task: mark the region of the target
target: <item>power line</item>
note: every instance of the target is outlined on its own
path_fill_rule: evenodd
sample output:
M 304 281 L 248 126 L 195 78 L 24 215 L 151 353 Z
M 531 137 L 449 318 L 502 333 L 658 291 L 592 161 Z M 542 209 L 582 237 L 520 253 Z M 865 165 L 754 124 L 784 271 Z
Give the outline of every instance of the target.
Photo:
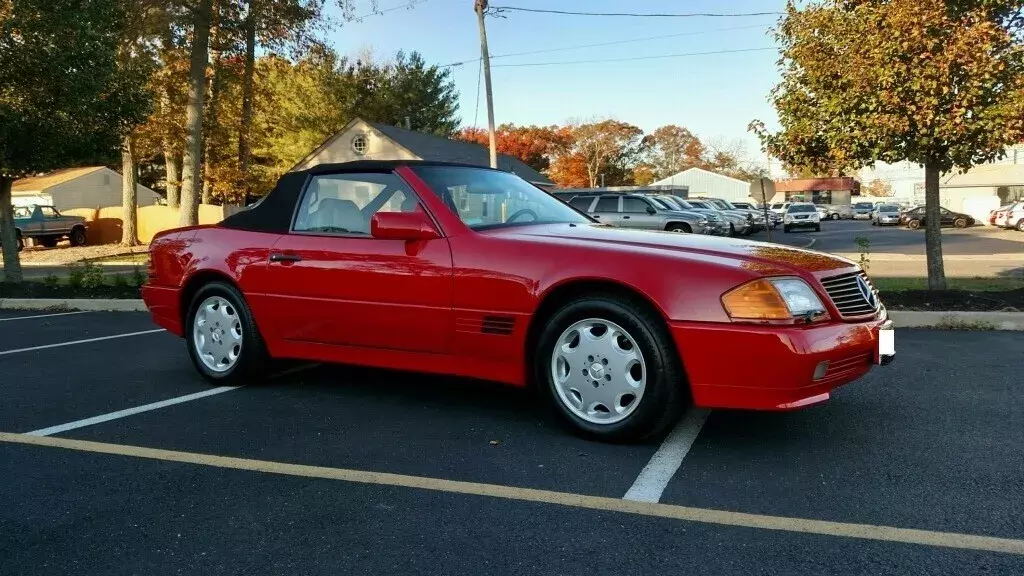
M 781 12 L 728 13 L 608 13 L 568 11 L 544 9 L 537 9 L 517 7 L 499 6 L 492 6 L 491 9 L 498 12 L 505 11 L 514 11 L 566 15 L 591 16 L 634 17 L 738 17 L 757 16 L 782 15 Z
M 492 60 L 502 58 L 565 51 L 588 48 L 625 44 L 685 36 L 701 35 L 712 33 L 757 28 L 765 26 L 759 23 L 758 25 L 750 25 L 670 34 L 590 44 L 561 47 L 495 55 L 489 56 Z M 482 60 L 479 57 L 437 66 L 441 68 L 458 66 Z
M 776 47 L 767 47 L 763 48 L 754 48 L 698 52 L 667 54 L 663 55 L 645 56 L 624 58 L 566 61 L 545 62 L 512 64 L 498 64 L 491 67 L 519 67 L 544 66 L 596 63 L 606 63 L 656 59 L 661 59 L 681 57 L 750 52 L 776 50 Z
M 473 126 L 476 127 L 478 124 L 478 118 L 480 102 L 480 97 L 481 79 L 483 67 L 483 63 L 481 58 L 478 68 L 478 79 L 476 101 L 476 107 L 474 115 L 474 122 Z
M 428 1 L 426 0 L 410 0 L 404 4 L 381 10 L 377 10 L 354 18 L 354 20 L 361 20 L 367 17 L 377 15 L 381 15 L 385 13 L 403 9 L 413 9 L 416 5 Z

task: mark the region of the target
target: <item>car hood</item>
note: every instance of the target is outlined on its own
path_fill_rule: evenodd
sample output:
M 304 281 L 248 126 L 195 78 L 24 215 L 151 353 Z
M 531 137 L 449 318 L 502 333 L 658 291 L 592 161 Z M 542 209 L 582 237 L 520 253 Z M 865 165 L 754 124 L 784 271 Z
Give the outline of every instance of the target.
M 856 263 L 848 259 L 819 252 L 775 244 L 748 240 L 720 238 L 694 234 L 685 234 L 620 228 L 598 225 L 579 225 L 555 224 L 509 228 L 493 231 L 504 234 L 547 238 L 575 243 L 583 242 L 598 248 L 606 245 L 609 249 L 643 251 L 662 250 L 706 261 L 730 262 L 745 269 L 765 274 L 781 274 L 805 271 L 817 274 L 831 271 L 856 269 Z

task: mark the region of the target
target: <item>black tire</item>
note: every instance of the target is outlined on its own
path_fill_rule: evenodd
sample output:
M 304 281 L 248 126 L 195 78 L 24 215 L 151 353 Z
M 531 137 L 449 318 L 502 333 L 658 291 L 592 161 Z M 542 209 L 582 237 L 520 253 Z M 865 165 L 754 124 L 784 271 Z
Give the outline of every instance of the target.
M 1024 232 L 1024 218 L 1021 218 L 1017 223 L 1015 227 L 1017 231 Z
M 829 219 L 830 219 L 834 221 L 841 219 L 838 213 L 833 213 L 829 215 Z
M 815 226 L 814 231 L 816 232 L 820 232 L 821 230 L 820 224 L 819 224 Z
M 957 218 L 954 222 L 954 227 L 960 229 L 966 228 L 968 224 L 966 219 L 962 218 Z
M 83 246 L 86 244 L 87 240 L 86 232 L 84 228 L 80 226 L 73 228 L 69 236 L 69 241 L 71 246 Z
M 734 225 L 730 223 L 729 228 L 729 236 L 734 238 L 737 234 L 736 233 L 735 227 Z
M 251 312 L 242 294 L 233 286 L 225 282 L 215 281 L 205 285 L 196 292 L 192 299 L 183 329 L 188 353 L 196 369 L 208 383 L 220 386 L 227 385 L 239 385 L 260 379 L 268 371 L 269 357 L 263 340 L 256 325 Z M 194 321 L 199 305 L 211 296 L 220 296 L 229 302 L 235 309 L 242 328 L 242 345 L 236 361 L 230 368 L 223 372 L 218 372 L 211 369 L 200 359 L 194 343 Z
M 533 372 L 535 380 L 562 423 L 579 435 L 606 442 L 635 442 L 662 435 L 676 423 L 689 403 L 690 395 L 684 372 L 673 341 L 661 317 L 642 302 L 609 294 L 595 293 L 579 298 L 561 308 L 547 320 L 538 340 L 534 358 Z M 563 332 L 577 321 L 595 318 L 615 323 L 627 331 L 636 342 L 647 366 L 647 376 L 644 393 L 633 413 L 624 420 L 610 424 L 599 424 L 586 421 L 572 412 L 559 398 L 551 372 L 552 355 L 556 344 Z
M 666 231 L 672 232 L 683 233 L 692 233 L 692 228 L 687 224 L 679 223 L 675 223 L 667 226 Z
M 41 237 L 39 241 L 41 245 L 47 248 L 52 248 L 56 247 L 59 241 L 59 237 L 50 236 L 45 237 Z
M 912 230 L 915 230 L 919 229 L 921 225 L 921 221 L 916 219 L 912 219 L 907 222 L 907 227 Z
M 790 227 L 785 225 L 783 227 L 783 232 L 785 233 L 789 233 L 790 231 Z

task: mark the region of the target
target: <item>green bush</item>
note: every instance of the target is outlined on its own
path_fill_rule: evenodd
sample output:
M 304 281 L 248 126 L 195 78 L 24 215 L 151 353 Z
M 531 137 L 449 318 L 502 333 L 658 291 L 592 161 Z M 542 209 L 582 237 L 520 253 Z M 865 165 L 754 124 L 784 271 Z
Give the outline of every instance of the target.
M 43 281 L 44 286 L 51 288 L 55 288 L 60 284 L 60 278 L 56 275 L 51 273 L 46 276 Z
M 84 271 L 82 283 L 82 287 L 90 289 L 99 287 L 103 285 L 105 280 L 103 272 L 102 266 L 97 265 L 90 262 L 84 262 L 83 267 Z
M 115 274 L 112 278 L 112 285 L 118 288 L 123 288 L 129 286 L 128 278 L 124 275 L 120 274 Z
M 142 271 L 140 267 L 137 265 L 135 265 L 132 274 L 132 284 L 137 287 L 140 287 L 147 282 L 147 274 Z
M 68 276 L 68 286 L 74 289 L 78 289 L 82 287 L 85 273 L 83 267 L 77 264 L 68 264 L 69 273 Z

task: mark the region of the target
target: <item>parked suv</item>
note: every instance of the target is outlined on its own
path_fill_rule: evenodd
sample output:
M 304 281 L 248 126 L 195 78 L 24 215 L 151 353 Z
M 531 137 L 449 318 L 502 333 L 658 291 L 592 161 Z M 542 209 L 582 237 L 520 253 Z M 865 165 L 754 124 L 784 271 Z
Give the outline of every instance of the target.
M 783 232 L 788 233 L 791 229 L 804 227 L 811 228 L 815 231 L 820 231 L 820 217 L 814 204 L 808 203 L 791 203 L 786 212 L 783 223 Z
M 853 204 L 852 211 L 854 219 L 870 219 L 875 208 L 875 204 L 872 202 L 868 202 L 857 202 Z
M 688 212 L 701 215 L 707 218 L 708 224 L 712 234 L 727 236 L 730 232 L 730 225 L 722 216 L 718 211 L 714 210 L 696 208 L 691 205 L 682 198 L 672 195 L 649 195 L 648 198 L 661 205 L 666 209 L 672 211 L 677 211 Z
M 838 204 L 834 205 L 830 204 L 820 205 L 817 208 L 822 219 L 836 220 L 845 219 L 854 219 L 854 213 L 851 205 Z
M 893 204 L 882 204 L 876 207 L 871 219 L 872 225 L 882 226 L 887 225 L 899 225 L 900 215 L 900 206 Z
M 713 204 L 718 208 L 723 210 L 735 212 L 749 217 L 749 232 L 753 233 L 762 230 L 766 228 L 764 216 L 762 212 L 746 208 L 741 208 L 728 201 L 718 198 L 699 198 L 702 200 Z
M 600 222 L 623 228 L 629 228 L 707 234 L 713 233 L 708 224 L 708 219 L 701 215 L 687 212 L 666 210 L 642 195 L 630 195 L 614 194 L 597 196 L 578 196 L 570 200 L 569 204 L 586 213 Z
M 739 209 L 744 209 L 756 212 L 763 215 L 767 212 L 767 225 L 773 229 L 780 223 L 782 219 L 781 215 L 769 209 L 767 211 L 760 207 L 756 203 L 750 202 L 743 201 L 739 202 L 731 202 L 732 205 Z
M 744 236 L 752 233 L 753 218 L 749 214 L 745 214 L 738 211 L 725 210 L 706 200 L 690 199 L 684 201 L 689 205 L 694 208 L 717 211 L 730 225 L 730 235 L 735 236 L 739 235 Z

